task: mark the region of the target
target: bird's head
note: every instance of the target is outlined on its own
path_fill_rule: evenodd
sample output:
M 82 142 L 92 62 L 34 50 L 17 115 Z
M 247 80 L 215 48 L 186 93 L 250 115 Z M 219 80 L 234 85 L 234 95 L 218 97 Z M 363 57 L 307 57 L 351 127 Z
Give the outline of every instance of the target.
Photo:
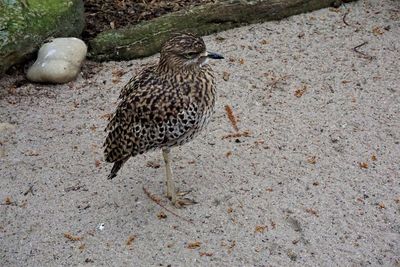
M 216 53 L 211 52 L 207 52 L 205 44 L 202 38 L 191 34 L 186 33 L 174 36 L 168 40 L 164 43 L 161 49 L 160 64 L 166 64 L 170 68 L 178 68 L 182 69 L 189 68 L 200 68 L 205 65 L 206 65 L 209 59 L 223 59 L 223 56 Z

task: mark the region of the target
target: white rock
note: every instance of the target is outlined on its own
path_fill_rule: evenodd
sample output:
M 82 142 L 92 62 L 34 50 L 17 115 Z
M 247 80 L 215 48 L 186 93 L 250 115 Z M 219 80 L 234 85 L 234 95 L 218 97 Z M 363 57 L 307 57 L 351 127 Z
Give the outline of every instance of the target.
M 87 51 L 87 46 L 83 41 L 77 38 L 55 38 L 50 42 L 45 44 L 40 48 L 36 62 L 30 67 L 27 73 L 27 78 L 32 81 L 39 82 L 64 83 L 74 80 L 80 70 L 82 63 L 85 58 Z

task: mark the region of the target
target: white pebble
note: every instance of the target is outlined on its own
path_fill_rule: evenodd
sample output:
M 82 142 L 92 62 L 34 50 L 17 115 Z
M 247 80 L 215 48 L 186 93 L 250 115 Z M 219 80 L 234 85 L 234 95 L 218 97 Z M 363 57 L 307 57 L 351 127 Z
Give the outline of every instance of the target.
M 101 223 L 97 225 L 97 229 L 101 230 L 100 231 L 104 230 L 105 226 L 105 224 L 103 223 Z
M 83 61 L 85 58 L 87 51 L 87 46 L 83 41 L 77 38 L 55 38 L 50 42 L 45 44 L 40 48 L 36 62 L 30 67 L 27 73 L 27 78 L 32 81 L 38 82 L 65 83 L 75 79 L 79 72 Z

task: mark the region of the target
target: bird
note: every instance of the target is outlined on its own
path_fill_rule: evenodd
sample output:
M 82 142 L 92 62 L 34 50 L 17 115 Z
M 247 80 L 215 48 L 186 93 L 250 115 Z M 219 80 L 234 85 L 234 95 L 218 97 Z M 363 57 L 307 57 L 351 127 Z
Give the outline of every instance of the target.
M 174 35 L 164 42 L 160 50 L 159 62 L 143 69 L 131 79 L 121 90 L 117 107 L 105 130 L 108 133 L 104 143 L 104 157 L 107 162 L 114 163 L 108 178 L 113 179 L 128 159 L 152 150 L 161 149 L 165 165 L 166 190 L 166 196 L 176 207 L 180 207 L 196 203 L 195 201 L 182 197 L 189 192 L 180 192 L 175 189 L 171 165 L 171 148 L 185 144 L 194 139 L 205 128 L 214 112 L 216 99 L 216 90 L 215 79 L 212 69 L 208 63 L 210 59 L 223 59 L 224 57 L 219 53 L 207 51 L 205 43 L 203 39 L 191 33 L 180 33 Z

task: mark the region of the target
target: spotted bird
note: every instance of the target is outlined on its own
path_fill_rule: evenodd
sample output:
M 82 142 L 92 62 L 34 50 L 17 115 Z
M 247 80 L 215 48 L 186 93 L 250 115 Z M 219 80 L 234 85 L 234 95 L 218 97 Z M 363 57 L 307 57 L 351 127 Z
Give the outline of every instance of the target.
M 185 143 L 193 139 L 207 124 L 214 110 L 216 95 L 215 81 L 211 67 L 207 64 L 209 59 L 224 59 L 221 55 L 207 51 L 203 39 L 192 34 L 185 33 L 173 36 L 162 45 L 158 64 L 145 68 L 129 81 L 122 89 L 119 97 L 120 101 L 112 118 L 106 128 L 108 135 L 104 144 L 105 148 L 104 153 L 106 162 L 114 163 L 110 173 L 108 179 L 114 178 L 123 165 L 129 158 L 154 149 L 162 149 L 166 170 L 166 195 L 176 207 L 194 203 L 190 200 L 182 197 L 184 193 L 176 192 L 172 175 L 170 153 L 171 148 Z

